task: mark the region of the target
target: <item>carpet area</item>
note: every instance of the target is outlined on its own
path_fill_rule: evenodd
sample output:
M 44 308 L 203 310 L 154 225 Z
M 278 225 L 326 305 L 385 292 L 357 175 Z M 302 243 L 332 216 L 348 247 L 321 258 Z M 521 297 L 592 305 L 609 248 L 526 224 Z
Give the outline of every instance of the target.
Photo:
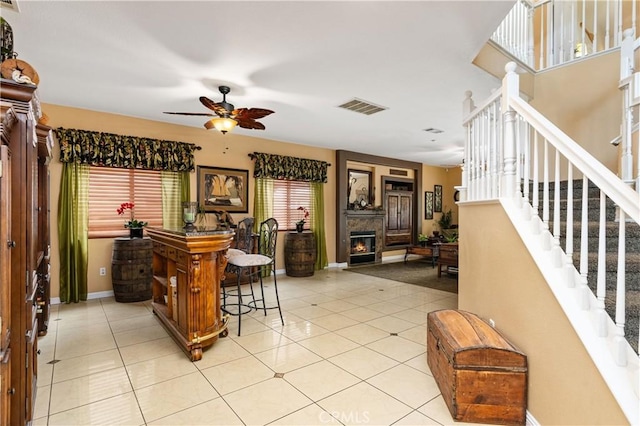
M 441 278 L 437 278 L 437 268 L 432 268 L 431 261 L 419 260 L 414 260 L 406 263 L 402 262 L 383 263 L 374 265 L 354 266 L 344 269 L 346 271 L 368 275 L 431 288 L 454 293 L 458 293 L 458 282 L 457 275 L 453 274 L 449 274 L 443 271 Z

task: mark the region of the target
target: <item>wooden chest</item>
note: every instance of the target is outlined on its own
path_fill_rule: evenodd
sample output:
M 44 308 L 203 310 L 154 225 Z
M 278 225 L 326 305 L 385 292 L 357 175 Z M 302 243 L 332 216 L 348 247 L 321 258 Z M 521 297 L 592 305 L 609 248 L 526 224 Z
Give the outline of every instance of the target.
M 453 418 L 457 421 L 500 424 L 524 424 L 526 415 L 527 391 L 527 357 L 514 347 L 493 328 L 474 314 L 458 310 L 440 310 L 427 314 L 427 362 Z

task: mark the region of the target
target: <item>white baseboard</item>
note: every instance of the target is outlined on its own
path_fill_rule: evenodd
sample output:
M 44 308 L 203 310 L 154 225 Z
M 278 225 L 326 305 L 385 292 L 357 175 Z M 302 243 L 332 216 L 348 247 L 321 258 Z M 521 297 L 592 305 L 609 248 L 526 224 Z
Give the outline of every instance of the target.
M 540 423 L 535 419 L 531 413 L 527 410 L 526 414 L 526 418 L 525 421 L 527 426 L 540 426 Z
M 115 293 L 111 290 L 112 291 L 106 291 L 89 293 L 87 296 L 87 300 L 97 299 L 109 297 L 113 297 Z M 62 304 L 59 297 L 54 297 L 50 299 L 51 306 L 52 305 Z

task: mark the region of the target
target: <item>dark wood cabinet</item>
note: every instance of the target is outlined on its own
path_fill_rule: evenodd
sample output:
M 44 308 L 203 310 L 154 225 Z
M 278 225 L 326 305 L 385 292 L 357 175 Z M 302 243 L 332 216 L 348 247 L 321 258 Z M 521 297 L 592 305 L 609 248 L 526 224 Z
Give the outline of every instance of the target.
M 3 347 L 2 362 L 0 368 L 8 374 L 2 377 L 1 385 L 7 388 L 0 398 L 0 416 L 2 424 L 23 425 L 32 422 L 35 399 L 37 375 L 37 361 L 38 311 L 37 296 L 42 271 L 48 268 L 47 252 L 43 247 L 43 241 L 48 245 L 48 220 L 41 212 L 48 210 L 48 186 L 42 186 L 42 174 L 47 174 L 39 161 L 38 141 L 40 133 L 46 140 L 49 129 L 45 126 L 38 126 L 37 121 L 41 116 L 40 106 L 35 86 L 22 84 L 3 79 L 1 96 L 3 160 L 1 202 L 3 224 L 0 228 L 0 240 L 8 249 L 0 253 L 1 262 L 8 262 L 7 272 L 2 266 L 3 282 L 9 284 L 0 293 L 0 306 L 4 339 L 8 340 L 8 347 Z M 6 190 L 3 182 L 11 182 Z M 8 424 L 3 421 L 6 417 L 10 419 Z M 5 329 L 5 321 L 10 323 Z
M 37 251 L 38 261 L 38 281 L 36 295 L 38 327 L 38 336 L 46 335 L 48 328 L 50 308 L 50 284 L 51 280 L 50 271 L 51 242 L 50 237 L 50 179 L 49 166 L 53 144 L 53 136 L 50 128 L 39 124 L 36 129 L 38 140 L 38 234 L 39 234 Z
M 386 213 L 386 225 L 385 240 L 386 246 L 401 245 L 411 244 L 412 239 L 413 221 L 412 217 L 413 207 L 413 192 L 407 191 L 398 191 L 393 190 L 385 192 L 385 204 L 384 208 Z

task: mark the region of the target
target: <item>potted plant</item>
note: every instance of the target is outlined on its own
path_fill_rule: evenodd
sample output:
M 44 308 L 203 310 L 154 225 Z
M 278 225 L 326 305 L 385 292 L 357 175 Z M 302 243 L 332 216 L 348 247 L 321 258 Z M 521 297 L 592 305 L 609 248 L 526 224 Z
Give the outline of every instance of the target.
M 302 212 L 302 216 L 301 217 L 296 223 L 296 231 L 299 233 L 303 232 L 304 227 L 305 223 L 309 218 L 310 214 L 307 208 L 303 206 L 300 206 L 296 209 Z
M 118 215 L 124 215 L 125 211 L 130 210 L 130 219 L 124 223 L 124 227 L 129 229 L 130 234 L 130 238 L 143 238 L 143 227 L 149 223 L 147 222 L 138 220 L 134 218 L 134 211 L 135 203 L 126 202 L 121 204 L 117 211 Z
M 450 229 L 452 224 L 453 218 L 453 213 L 451 209 L 449 207 L 449 209 L 445 206 L 444 208 L 441 216 L 436 222 L 440 228 L 440 230 L 444 233 L 445 230 Z
M 456 242 L 458 238 L 458 234 L 457 229 L 454 229 L 453 223 L 453 213 L 451 209 L 445 206 L 443 209 L 442 216 L 437 221 L 438 226 L 439 226 L 441 231 L 444 238 L 447 242 Z
M 420 245 L 424 247 L 428 245 L 427 244 L 429 237 L 428 235 L 420 233 L 418 237 L 418 241 L 420 244 Z

